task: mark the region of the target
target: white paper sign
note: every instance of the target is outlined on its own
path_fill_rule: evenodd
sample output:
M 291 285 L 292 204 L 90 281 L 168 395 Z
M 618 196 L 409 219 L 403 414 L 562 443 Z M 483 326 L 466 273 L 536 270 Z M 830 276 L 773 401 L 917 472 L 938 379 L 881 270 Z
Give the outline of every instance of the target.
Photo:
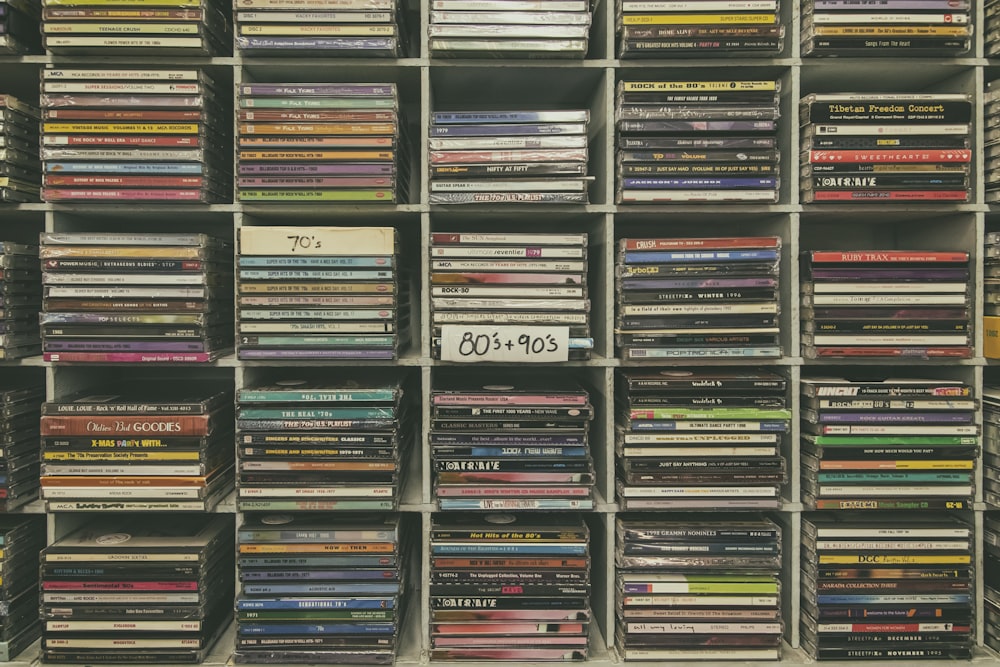
M 568 361 L 569 327 L 508 325 L 504 326 L 476 325 L 442 325 L 441 350 L 442 360 L 467 363 L 484 362 L 508 362 L 541 363 Z
M 391 256 L 396 252 L 394 228 L 376 227 L 276 227 L 241 227 L 240 234 L 240 255 L 287 256 L 336 256 L 346 254 L 372 256 Z

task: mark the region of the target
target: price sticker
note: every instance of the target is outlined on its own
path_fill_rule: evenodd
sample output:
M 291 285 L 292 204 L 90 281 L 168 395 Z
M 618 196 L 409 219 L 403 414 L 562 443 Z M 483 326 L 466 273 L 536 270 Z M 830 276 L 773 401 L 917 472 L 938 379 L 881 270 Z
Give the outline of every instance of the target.
M 467 363 L 484 362 L 511 362 L 544 363 L 568 361 L 569 327 L 527 326 L 446 325 L 442 328 L 441 343 L 442 360 Z

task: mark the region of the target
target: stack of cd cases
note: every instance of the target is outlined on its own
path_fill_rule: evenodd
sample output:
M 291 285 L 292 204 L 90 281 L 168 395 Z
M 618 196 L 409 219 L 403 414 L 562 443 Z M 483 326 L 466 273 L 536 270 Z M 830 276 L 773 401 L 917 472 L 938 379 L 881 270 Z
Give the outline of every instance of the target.
M 249 516 L 238 531 L 240 590 L 236 601 L 238 632 L 235 662 L 248 664 L 393 664 L 406 609 L 407 541 L 399 515 L 264 514 Z
M 617 616 L 615 643 L 624 661 L 641 660 L 776 660 L 780 658 L 783 628 L 780 589 L 782 535 L 780 527 L 769 519 L 748 515 L 699 521 L 656 514 L 616 516 L 616 547 L 615 556 Z
M 1000 87 L 1000 83 L 993 81 L 987 84 L 983 97 L 984 113 L 984 156 L 985 160 L 984 169 L 984 198 L 987 203 L 995 203 L 1000 201 Z
M 802 20 L 801 51 L 804 56 L 935 58 L 959 57 L 970 50 L 972 33 L 970 0 L 932 0 L 916 3 L 868 3 L 855 0 L 802 0 Z
M 961 251 L 893 250 L 852 250 L 848 251 L 804 251 L 803 256 L 801 295 L 802 351 L 807 358 L 899 357 L 918 358 L 969 358 L 973 353 L 970 317 L 971 299 L 969 253 Z
M 803 378 L 802 437 L 801 449 L 803 501 L 810 509 L 909 509 L 917 510 L 970 508 L 975 492 L 975 464 L 979 449 L 979 427 L 974 423 L 978 404 L 969 385 L 957 381 L 883 378 L 875 380 L 851 380 L 835 378 Z
M 784 26 L 779 24 L 779 0 L 741 0 L 678 2 L 655 0 L 617 0 L 616 9 L 619 40 L 619 57 L 623 59 L 696 57 L 703 58 L 710 56 L 735 57 L 770 57 L 780 52 L 784 44 Z
M 20 55 L 38 53 L 42 50 L 39 26 L 41 19 L 40 8 L 39 4 L 30 0 L 1 0 L 0 5 L 0 55 Z
M 40 316 L 45 361 L 57 362 L 209 363 L 233 348 L 232 275 L 232 244 L 212 235 L 179 233 L 147 234 L 85 232 L 41 234 L 40 256 L 43 262 L 43 311 Z
M 835 515 L 807 515 L 803 517 L 801 639 L 806 653 L 818 660 L 868 660 L 887 659 L 914 662 L 924 659 L 970 660 L 974 646 L 975 584 L 973 578 L 974 530 L 959 517 L 928 513 L 919 518 L 885 513 L 877 516 Z
M 432 0 L 428 30 L 430 38 L 429 45 L 432 57 L 499 58 L 582 58 L 587 54 L 592 16 L 592 9 L 589 0 L 565 0 L 549 1 L 527 0 L 494 0 L 488 3 L 477 0 Z
M 594 345 L 590 329 L 590 305 L 587 275 L 588 235 L 584 233 L 549 234 L 525 233 L 465 233 L 433 232 L 431 236 L 430 254 L 431 268 L 431 313 L 433 324 L 432 355 L 440 359 L 443 327 L 466 325 L 498 325 L 565 326 L 569 328 L 568 357 L 573 360 L 589 359 Z
M 430 204 L 521 203 L 568 203 L 585 204 L 589 203 L 588 150 L 588 126 L 590 115 L 588 110 L 518 111 L 485 112 L 473 111 L 432 112 L 430 131 Z
M 546 516 L 517 514 L 445 514 L 434 514 L 430 530 L 430 660 L 517 661 L 580 661 L 588 659 L 590 620 L 590 531 L 579 515 L 554 513 Z
M 45 519 L 41 515 L 3 516 L 0 520 L 0 565 L 3 575 L 0 591 L 3 603 L 0 607 L 0 660 L 9 662 L 38 640 L 41 632 L 38 608 L 38 586 L 39 582 L 38 553 L 44 548 L 46 539 Z
M 440 386 L 432 390 L 430 436 L 434 474 L 434 495 L 441 510 L 585 510 L 593 508 L 594 469 L 589 449 L 589 428 L 593 410 L 587 390 L 571 383 L 522 383 L 494 384 L 477 387 L 466 384 Z
M 201 56 L 224 55 L 231 53 L 233 37 L 223 0 L 181 0 L 173 2 L 150 3 L 139 0 L 109 0 L 97 3 L 92 0 L 42 0 L 43 11 L 42 30 L 46 51 L 61 55 L 94 55 L 119 57 L 128 55 L 177 56 Z
M 39 201 L 41 184 L 39 142 L 39 111 L 35 106 L 28 104 L 13 96 L 0 94 L 0 203 L 22 203 Z
M 616 101 L 617 151 L 617 203 L 716 202 L 743 202 L 776 203 L 779 195 L 777 136 L 780 82 L 772 80 L 738 80 L 728 81 L 619 81 Z
M 398 0 L 234 0 L 236 31 L 236 48 L 245 55 L 267 57 L 280 56 L 303 57 L 400 57 L 405 51 L 403 16 Z
M 42 496 L 49 511 L 209 511 L 234 490 L 234 454 L 232 450 L 233 392 L 221 385 L 203 383 L 198 391 L 179 381 L 160 380 L 154 390 L 139 383 L 87 390 L 43 404 L 41 422 L 42 448 Z
M 150 521 L 148 516 L 94 518 L 41 551 L 42 617 L 45 621 L 42 659 L 48 663 L 120 664 L 161 663 L 200 663 L 207 657 L 213 645 L 232 620 L 235 583 L 233 556 L 235 548 L 233 516 L 179 514 L 166 521 Z
M 987 385 L 983 388 L 982 403 L 982 414 L 983 422 L 982 445 L 984 472 L 983 470 L 984 487 L 983 492 L 984 500 L 991 509 L 1000 509 L 1000 484 L 995 480 L 1000 480 L 1000 387 Z
M 39 354 L 41 350 L 38 323 L 38 313 L 41 309 L 41 273 L 37 246 L 0 241 L 0 359 L 11 360 Z
M 618 397 L 618 423 L 616 431 L 617 491 L 619 502 L 625 510 L 743 509 L 776 509 L 780 507 L 780 490 L 786 478 L 782 444 L 790 428 L 791 411 L 786 400 L 786 379 L 774 373 L 749 369 L 672 369 L 649 371 L 630 370 L 623 374 Z
M 398 203 L 407 189 L 407 176 L 396 84 L 390 83 L 368 84 L 310 83 L 250 83 L 239 85 L 238 200 L 246 202 L 341 202 Z
M 1000 650 L 1000 522 L 995 511 L 984 514 L 984 557 L 983 570 L 985 574 L 984 589 L 984 642 L 986 646 L 995 651 Z
M 0 512 L 11 512 L 37 498 L 39 494 L 39 430 L 40 410 L 45 394 L 44 382 L 39 379 L 17 379 L 10 374 L 0 385 L 0 481 Z
M 1000 232 L 987 232 L 984 237 L 983 260 L 984 274 L 982 291 L 983 295 L 983 313 L 984 329 L 988 332 L 996 331 L 1000 326 Z M 990 334 L 986 333 L 986 340 L 990 341 Z M 994 356 L 986 352 L 985 356 Z
M 238 418 L 239 468 L 238 508 L 242 511 L 357 510 L 393 510 L 398 507 L 402 485 L 401 463 L 406 460 L 416 429 L 414 411 L 400 379 L 388 379 L 381 382 L 284 380 L 239 390 Z
M 230 97 L 201 69 L 162 69 L 52 68 L 42 69 L 42 159 L 44 176 L 42 197 L 45 202 L 180 202 L 213 203 L 230 201 L 232 161 L 229 145 L 231 133 L 226 101 Z
M 405 274 L 401 275 L 396 229 L 389 227 L 245 227 L 240 228 L 239 269 L 239 359 L 397 359 L 401 348 L 409 342 L 409 295 Z
M 801 127 L 800 184 L 803 203 L 826 202 L 967 202 L 971 196 L 969 173 L 973 152 L 970 147 L 973 111 L 972 96 L 960 93 L 836 93 L 822 94 L 812 93 L 801 98 L 799 111 Z
M 623 360 L 631 361 L 664 358 L 704 357 L 781 357 L 778 316 L 780 311 L 779 270 L 781 243 L 780 237 L 736 237 L 690 238 L 624 238 L 619 241 L 616 277 L 618 311 L 616 342 Z
M 1000 5 L 996 0 L 987 0 L 984 3 L 985 25 L 984 33 L 985 37 L 984 42 L 984 53 L 985 57 L 990 58 L 995 57 L 1000 51 L 1000 33 L 997 29 L 1000 24 L 1000 19 L 998 19 L 998 8 Z

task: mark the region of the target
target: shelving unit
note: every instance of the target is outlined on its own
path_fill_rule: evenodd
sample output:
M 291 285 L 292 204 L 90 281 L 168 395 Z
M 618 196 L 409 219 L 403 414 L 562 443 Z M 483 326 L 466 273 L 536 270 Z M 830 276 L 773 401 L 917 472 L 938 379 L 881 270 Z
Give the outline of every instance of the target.
M 984 232 L 1000 228 L 1000 206 L 986 206 L 982 183 L 975 183 L 972 202 L 958 205 L 799 205 L 797 100 L 808 92 L 863 91 L 896 92 L 941 91 L 970 93 L 979 102 L 986 83 L 1000 77 L 1000 64 L 983 58 L 983 8 L 976 6 L 974 49 L 967 59 L 805 59 L 798 56 L 799 12 L 795 0 L 781 3 L 786 48 L 776 58 L 722 58 L 622 61 L 615 58 L 614 2 L 604 0 L 596 5 L 587 60 L 454 60 L 429 57 L 426 37 L 430 0 L 409 0 L 406 11 L 411 40 L 409 57 L 397 59 L 245 58 L 241 56 L 165 60 L 157 57 L 0 57 L 0 89 L 27 99 L 37 98 L 40 69 L 47 65 L 202 66 L 226 86 L 249 82 L 397 82 L 410 144 L 411 181 L 406 202 L 398 205 L 244 204 L 189 205 L 39 204 L 0 205 L 0 238 L 36 243 L 39 231 L 113 231 L 140 228 L 144 231 L 206 231 L 234 238 L 239 227 L 259 225 L 390 225 L 398 228 L 411 274 L 413 342 L 397 362 L 324 362 L 332 375 L 349 367 L 392 366 L 418 377 L 422 396 L 421 435 L 403 490 L 400 511 L 422 525 L 420 581 L 428 581 L 427 543 L 432 504 L 427 433 L 430 412 L 426 399 L 437 376 L 462 366 L 430 358 L 428 259 L 429 234 L 433 231 L 585 231 L 590 235 L 589 274 L 595 347 L 593 359 L 547 367 L 554 373 L 574 375 L 590 387 L 597 416 L 591 430 L 597 480 L 597 508 L 591 512 L 593 607 L 599 631 L 593 636 L 589 664 L 604 667 L 620 663 L 613 648 L 614 606 L 614 410 L 613 389 L 618 369 L 630 365 L 615 358 L 613 334 L 615 242 L 624 236 L 761 234 L 781 236 L 781 341 L 787 357 L 770 362 L 711 360 L 661 365 L 767 365 L 789 377 L 791 409 L 799 414 L 798 382 L 802 376 L 839 374 L 853 368 L 884 366 L 894 373 L 961 379 L 972 384 L 980 396 L 983 384 L 1000 383 L 1000 363 L 982 358 L 982 248 Z M 781 80 L 780 150 L 782 180 L 778 205 L 615 205 L 614 89 L 619 80 L 719 80 L 762 78 Z M 966 250 L 974 257 L 976 293 L 974 359 L 925 362 L 866 360 L 850 363 L 804 359 L 799 354 L 798 256 L 801 250 L 873 247 Z M 594 181 L 589 205 L 512 205 L 432 206 L 428 204 L 427 130 L 432 110 L 521 108 L 585 108 L 590 110 L 590 168 Z M 46 363 L 39 357 L 0 363 L 0 372 L 44 373 L 49 401 L 113 376 L 175 376 L 228 378 L 237 389 L 250 384 L 265 371 L 319 365 L 313 362 L 240 361 L 232 354 L 207 365 L 79 365 Z M 790 476 L 777 517 L 784 529 L 783 602 L 786 642 L 781 665 L 802 665 L 811 661 L 798 649 L 800 519 L 798 421 L 794 418 L 786 457 Z M 427 589 L 413 595 L 397 665 L 427 664 Z M 50 514 L 49 541 L 78 526 L 86 514 Z M 231 664 L 233 627 L 220 640 L 206 666 Z M 982 116 L 973 123 L 975 181 L 984 170 Z M 8 665 L 32 667 L 39 661 L 37 644 Z M 1000 657 L 981 646 L 973 663 L 1000 666 Z M 979 535 L 986 509 L 980 489 L 972 515 Z M 233 495 L 214 511 L 236 513 Z M 45 513 L 40 500 L 20 509 L 26 513 Z M 491 369 L 479 366 L 455 371 L 487 376 Z M 982 577 L 978 577 L 978 614 L 982 615 Z M 980 572 L 983 564 L 981 539 L 975 561 Z M 877 664 L 856 660 L 832 665 Z M 927 666 L 953 664 L 948 661 L 926 661 Z

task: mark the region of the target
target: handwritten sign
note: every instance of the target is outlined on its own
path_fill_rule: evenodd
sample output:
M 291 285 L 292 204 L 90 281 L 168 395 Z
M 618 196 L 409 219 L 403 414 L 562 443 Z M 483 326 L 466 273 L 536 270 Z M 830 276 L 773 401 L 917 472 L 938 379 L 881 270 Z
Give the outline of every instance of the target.
M 443 325 L 441 343 L 442 360 L 462 363 L 493 362 L 549 363 L 568 361 L 569 327 L 541 326 Z

